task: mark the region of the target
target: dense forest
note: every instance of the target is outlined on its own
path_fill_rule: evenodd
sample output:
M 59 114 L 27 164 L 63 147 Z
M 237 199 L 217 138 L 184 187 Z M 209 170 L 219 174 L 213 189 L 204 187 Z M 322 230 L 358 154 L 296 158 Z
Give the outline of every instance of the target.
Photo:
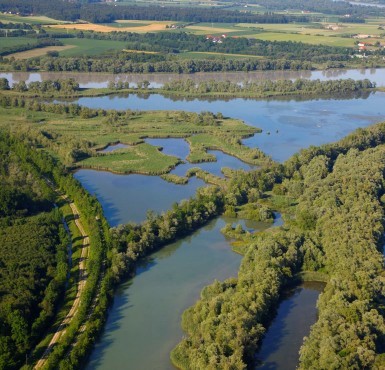
M 55 0 L 0 0 L 0 11 L 18 13 L 26 15 L 35 14 L 43 15 L 62 20 L 75 21 L 80 19 L 95 23 L 108 23 L 118 19 L 135 20 L 144 20 L 198 22 L 253 23 L 277 23 L 300 22 L 309 22 L 308 17 L 303 15 L 295 16 L 271 13 L 259 14 L 210 8 L 185 8 L 161 6 L 142 6 L 122 5 L 118 7 L 114 7 L 107 4 L 87 4 Z
M 370 7 L 357 4 L 352 4 L 347 1 L 319 0 L 251 0 L 249 3 L 258 4 L 269 10 L 280 11 L 289 9 L 316 12 L 327 14 L 344 15 L 348 14 L 352 16 L 360 17 L 367 16 L 378 16 L 384 14 L 384 9 L 376 7 Z
M 66 247 L 68 242 L 64 228 L 61 223 L 61 216 L 53 207 L 54 195 L 51 190 L 39 175 L 36 169 L 25 157 L 25 152 L 20 148 L 19 144 L 3 133 L 0 133 L 0 278 L 1 282 L 0 295 L 0 368 L 4 369 L 16 367 L 24 358 L 25 354 L 42 334 L 50 323 L 63 292 L 67 273 Z
M 185 369 L 205 368 L 216 369 L 231 368 L 244 369 L 252 363 L 257 349 L 283 290 L 299 271 L 321 272 L 329 281 L 319 303 L 319 318 L 301 350 L 300 368 L 381 368 L 384 364 L 383 355 L 385 347 L 385 322 L 382 315 L 384 259 L 382 254 L 384 225 L 384 211 L 383 207 L 385 158 L 385 124 L 380 124 L 365 130 L 361 129 L 337 143 L 301 151 L 280 167 L 237 176 L 231 186 L 241 192 L 248 189 L 260 194 L 262 190 L 272 189 L 273 195 L 288 197 L 296 200 L 284 227 L 273 233 L 269 232 L 256 235 L 247 250 L 237 278 L 215 283 L 202 291 L 202 299 L 184 313 L 182 323 L 188 335 L 173 351 L 171 357 L 177 367 Z M 269 183 L 261 182 L 261 175 L 270 178 Z
M 110 297 L 113 278 L 110 270 L 111 264 L 108 254 L 109 238 L 108 226 L 99 203 L 87 193 L 65 168 L 45 150 L 41 150 L 44 137 L 39 131 L 21 124 L 7 129 L 10 133 L 1 131 L 0 136 L 1 165 L 0 170 L 0 200 L 1 204 L 0 233 L 0 275 L 2 283 L 0 291 L 0 368 L 9 369 L 19 368 L 28 357 L 29 362 L 37 361 L 33 354 L 34 346 L 41 340 L 57 311 L 58 304 L 62 302 L 67 273 L 67 239 L 60 215 L 52 203 L 57 196 L 45 180 L 49 179 L 76 202 L 86 225 L 91 244 L 87 267 L 88 276 L 80 307 L 61 339 L 60 344 L 55 346 L 47 361 L 48 368 L 57 368 L 61 362 L 67 368 L 77 367 L 94 341 L 95 335 L 102 327 Z M 76 338 L 76 345 L 72 348 L 70 356 L 66 354 Z M 82 333 L 77 332 L 83 324 Z M 93 307 L 97 299 L 98 304 Z

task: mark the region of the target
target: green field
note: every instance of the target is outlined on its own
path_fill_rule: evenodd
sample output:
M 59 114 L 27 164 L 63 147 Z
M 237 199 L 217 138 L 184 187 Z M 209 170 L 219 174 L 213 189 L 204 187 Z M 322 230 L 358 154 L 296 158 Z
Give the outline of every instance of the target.
M 15 46 L 31 44 L 36 44 L 37 40 L 36 38 L 22 37 L 0 37 L 0 49 Z
M 104 40 L 97 40 L 77 38 L 71 38 L 67 39 L 61 39 L 64 45 L 73 45 L 77 47 L 63 51 L 59 53 L 61 56 L 72 57 L 87 55 L 88 56 L 93 56 L 98 55 L 117 50 L 123 50 L 126 46 L 127 43 L 122 41 Z
M 0 22 L 7 23 L 24 23 L 34 25 L 38 25 L 42 24 L 45 25 L 52 24 L 69 23 L 71 22 L 67 22 L 58 20 L 44 16 L 20 16 L 12 14 L 0 14 Z

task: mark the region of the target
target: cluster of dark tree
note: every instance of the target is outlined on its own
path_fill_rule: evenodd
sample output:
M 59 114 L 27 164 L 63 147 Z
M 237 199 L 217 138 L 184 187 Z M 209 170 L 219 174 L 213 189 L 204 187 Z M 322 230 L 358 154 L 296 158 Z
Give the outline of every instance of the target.
M 365 23 L 365 19 L 363 18 L 358 17 L 354 16 L 350 16 L 352 17 L 339 17 L 338 20 L 339 23 Z
M 66 2 L 59 0 L 0 0 L 0 11 L 27 14 L 36 14 L 45 15 L 57 19 L 72 21 L 80 19 L 95 23 L 108 23 L 118 19 L 137 20 L 144 20 L 198 22 L 252 23 L 277 23 L 300 22 L 309 22 L 309 17 L 301 15 L 296 16 L 270 13 L 260 14 L 256 14 L 249 12 L 231 11 L 222 9 L 206 8 L 191 8 L 150 6 L 134 6 L 130 5 L 115 7 L 105 4 L 84 4 L 77 2 Z
M 33 29 L 31 25 L 27 23 L 11 23 L 13 22 L 6 23 L 0 22 L 0 29 L 13 29 L 11 30 L 18 29 L 27 30 L 31 30 Z
M 28 35 L 34 35 L 37 33 L 36 32 L 30 24 L 24 23 L 6 23 L 0 22 L 0 37 L 18 37 Z
M 204 290 L 200 301 L 183 314 L 183 326 L 189 335 L 173 351 L 171 357 L 176 366 L 181 369 L 204 368 L 222 369 L 227 368 L 245 369 L 251 364 L 272 312 L 286 283 L 292 281 L 295 273 L 301 270 L 321 272 L 329 277 L 329 281 L 319 303 L 319 318 L 301 349 L 300 368 L 380 368 L 384 366 L 385 338 L 385 322 L 382 312 L 382 303 L 385 297 L 383 245 L 384 222 L 385 166 L 385 124 L 379 124 L 365 130 L 361 129 L 337 143 L 301 151 L 283 165 L 246 174 L 240 174 L 233 180 L 232 189 L 259 193 L 270 188 L 275 193 L 296 199 L 297 204 L 284 229 L 275 232 L 256 236 L 247 251 L 237 278 L 215 283 Z
M 48 46 L 63 46 L 62 41 L 47 37 L 42 37 L 44 38 L 38 38 L 37 37 L 36 42 L 30 42 L 32 43 L 11 46 L 5 47 L 1 47 L 0 50 L 0 57 L 8 55 L 13 53 L 20 52 L 37 48 L 42 48 Z
M 40 81 L 33 81 L 27 84 L 24 80 L 13 84 L 12 89 L 9 85 L 9 81 L 5 78 L 0 78 L 0 90 L 10 90 L 18 92 L 30 92 L 38 94 L 61 92 L 70 94 L 79 91 L 79 84 L 73 78 L 67 79 L 47 80 L 39 82 Z
M 265 93 L 273 93 L 286 94 L 290 93 L 311 95 L 312 94 L 341 93 L 357 91 L 364 89 L 371 89 L 375 87 L 375 83 L 373 83 L 367 79 L 363 80 L 344 79 L 323 81 L 319 80 L 310 80 L 298 79 L 294 81 L 290 80 L 267 81 L 247 82 L 239 84 L 228 81 L 220 82 L 222 81 L 211 80 L 197 83 L 190 79 L 186 80 L 176 80 L 171 82 L 165 83 L 162 89 L 167 91 L 192 93 L 193 94 L 220 93 L 245 93 L 262 95 Z
M 276 11 L 280 10 L 281 11 L 289 9 L 316 12 L 325 14 L 348 15 L 361 17 L 368 16 L 379 16 L 384 14 L 384 10 L 378 7 L 362 6 L 358 4 L 353 4 L 346 1 L 320 0 L 252 0 L 251 3 L 262 5 L 264 8 Z
M 61 218 L 51 202 L 54 198 L 51 190 L 39 176 L 34 166 L 29 163 L 19 143 L 0 131 L 0 278 L 1 282 L 0 295 L 0 368 L 5 369 L 17 368 L 25 359 L 25 353 L 30 350 L 51 322 L 64 289 L 67 273 L 66 248 L 68 242 L 65 231 L 61 223 Z

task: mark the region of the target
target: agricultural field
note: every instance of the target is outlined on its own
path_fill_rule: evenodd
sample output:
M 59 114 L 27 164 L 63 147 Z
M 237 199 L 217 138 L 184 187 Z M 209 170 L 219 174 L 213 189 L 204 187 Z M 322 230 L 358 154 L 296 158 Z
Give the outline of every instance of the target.
M 67 45 L 65 46 L 49 46 L 41 48 L 37 48 L 30 50 L 15 53 L 7 55 L 6 57 L 9 58 L 13 57 L 13 58 L 17 60 L 22 59 L 27 59 L 45 55 L 47 54 L 47 52 L 53 51 L 62 52 L 69 49 L 76 47 L 72 45 Z
M 0 14 L 0 22 L 5 23 L 24 23 L 34 25 L 43 25 L 54 24 L 69 23 L 67 22 L 58 20 L 44 16 L 21 16 L 13 14 Z
M 122 22 L 118 22 L 113 25 L 109 24 L 108 25 L 88 23 L 79 23 L 65 24 L 53 25 L 49 28 L 54 28 L 74 30 L 85 31 L 104 32 L 106 33 L 116 31 L 120 31 L 133 32 L 133 27 L 135 27 L 135 32 L 141 33 L 162 31 L 166 30 L 166 26 L 173 22 L 166 21 L 152 22 L 139 21 L 143 25 L 138 25 L 134 22 L 134 23 L 126 21 Z M 129 24 L 129 26 L 126 25 Z
M 61 39 L 62 43 L 71 47 L 59 53 L 61 56 L 72 57 L 87 55 L 88 56 L 94 56 L 117 50 L 122 50 L 126 47 L 126 43 L 122 41 L 106 40 L 98 40 L 78 38 L 70 38 L 66 39 Z
M 195 23 L 186 25 L 181 22 L 166 21 L 122 20 L 104 24 L 83 23 L 64 23 L 45 17 L 24 17 L 2 14 L 0 18 L 12 21 L 28 22 L 32 24 L 42 24 L 45 30 L 51 34 L 67 32 L 75 35 L 81 31 L 90 31 L 107 33 L 119 31 L 140 33 L 157 32 L 170 32 L 174 33 L 183 32 L 204 36 L 208 35 L 219 36 L 225 34 L 229 37 L 238 37 L 255 38 L 267 41 L 286 41 L 301 42 L 309 44 L 344 47 L 353 47 L 360 41 L 372 44 L 385 45 L 385 18 L 367 18 L 365 23 L 345 23 L 329 22 L 328 17 L 322 18 L 322 22 L 304 23 L 270 24 L 255 24 L 241 23 L 237 24 L 225 23 Z M 130 49 L 124 41 L 102 40 L 74 37 L 76 38 L 60 38 L 65 47 L 57 47 L 50 49 L 41 48 L 34 51 L 23 52 L 11 55 L 18 59 L 30 58 L 43 55 L 50 50 L 57 50 L 60 56 L 68 57 L 95 56 Z M 208 53 L 191 52 L 187 49 L 181 51 L 178 57 L 184 59 L 189 58 L 193 59 L 221 57 L 238 59 L 250 57 L 244 54 Z M 36 39 L 25 37 L 0 37 L 0 49 L 20 45 L 36 42 Z M 360 35 L 360 38 L 353 38 L 353 35 Z M 172 24 L 181 28 L 171 28 Z

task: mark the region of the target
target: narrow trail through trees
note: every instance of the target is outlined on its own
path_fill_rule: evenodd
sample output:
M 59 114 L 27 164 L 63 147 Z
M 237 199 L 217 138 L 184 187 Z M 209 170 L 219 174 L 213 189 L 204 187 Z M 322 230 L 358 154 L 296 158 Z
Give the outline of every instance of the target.
M 80 216 L 77 208 L 75 204 L 71 202 L 64 196 L 62 197 L 68 201 L 71 208 L 76 226 L 81 234 L 83 239 L 81 254 L 79 261 L 79 273 L 77 287 L 77 293 L 70 310 L 57 329 L 54 334 L 48 346 L 44 352 L 42 356 L 36 364 L 34 369 L 39 369 L 43 367 L 48 357 L 55 345 L 65 333 L 66 329 L 77 312 L 81 302 L 82 294 L 84 290 L 86 284 L 87 278 L 86 261 L 89 254 L 89 238 L 86 233 L 80 220 Z

